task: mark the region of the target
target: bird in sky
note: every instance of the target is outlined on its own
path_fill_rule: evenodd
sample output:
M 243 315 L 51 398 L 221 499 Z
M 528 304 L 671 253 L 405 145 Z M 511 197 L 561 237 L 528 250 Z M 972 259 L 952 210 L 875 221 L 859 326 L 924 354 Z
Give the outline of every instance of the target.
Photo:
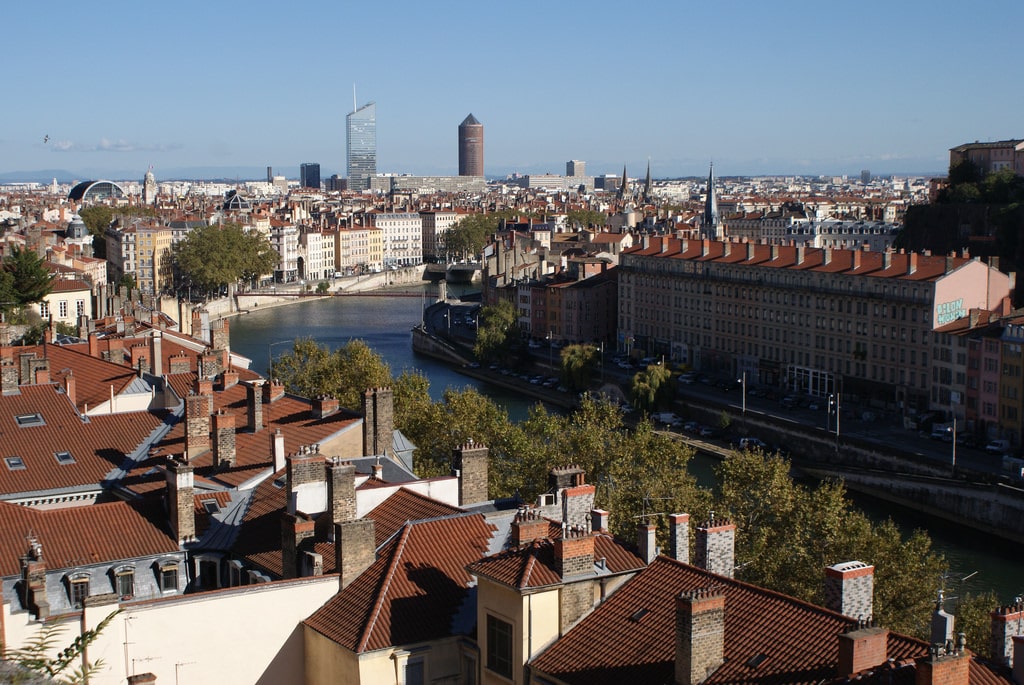
M 49 139 L 48 133 L 47 135 L 44 135 L 44 144 L 48 143 Z

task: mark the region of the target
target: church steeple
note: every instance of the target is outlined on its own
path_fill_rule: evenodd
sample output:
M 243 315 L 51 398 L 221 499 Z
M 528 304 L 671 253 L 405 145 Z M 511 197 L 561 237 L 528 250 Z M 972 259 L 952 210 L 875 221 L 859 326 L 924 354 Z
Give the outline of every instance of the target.
M 621 200 L 626 197 L 626 190 L 627 180 L 626 165 L 624 164 L 622 176 L 617 194 L 617 198 Z
M 644 185 L 643 194 L 643 199 L 644 203 L 650 202 L 652 182 L 650 166 L 650 158 L 647 165 L 647 171 Z
M 720 218 L 718 210 L 714 183 L 713 162 L 710 168 L 708 182 L 708 187 L 703 217 L 702 230 L 703 237 L 713 239 L 718 239 L 722 238 L 722 227 L 720 223 Z

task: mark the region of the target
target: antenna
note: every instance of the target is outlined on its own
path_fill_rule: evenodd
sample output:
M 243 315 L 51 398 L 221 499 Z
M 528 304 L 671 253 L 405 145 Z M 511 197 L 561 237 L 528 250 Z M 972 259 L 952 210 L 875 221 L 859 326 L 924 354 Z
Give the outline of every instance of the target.
M 357 109 L 356 87 L 355 83 L 353 83 L 353 111 L 354 113 Z

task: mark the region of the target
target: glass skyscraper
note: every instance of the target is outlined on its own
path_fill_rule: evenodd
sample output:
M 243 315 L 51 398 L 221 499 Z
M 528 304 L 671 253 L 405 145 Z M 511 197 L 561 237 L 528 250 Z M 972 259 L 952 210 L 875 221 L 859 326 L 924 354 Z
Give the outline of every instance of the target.
M 369 189 L 370 178 L 376 175 L 376 131 L 375 102 L 370 102 L 347 115 L 347 166 L 348 188 L 355 191 L 365 191 Z

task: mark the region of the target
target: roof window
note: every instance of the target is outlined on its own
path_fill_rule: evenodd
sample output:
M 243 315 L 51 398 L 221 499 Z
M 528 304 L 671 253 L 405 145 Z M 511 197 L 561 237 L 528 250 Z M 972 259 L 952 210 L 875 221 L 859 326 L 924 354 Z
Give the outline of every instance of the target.
M 201 502 L 202 506 L 207 514 L 216 514 L 220 509 L 219 505 L 215 499 L 206 499 Z
M 15 415 L 15 421 L 19 427 L 24 427 L 46 425 L 42 417 L 39 413 L 33 413 L 31 414 Z
M 55 457 L 58 463 L 59 464 L 64 465 L 76 463 L 76 461 L 73 456 L 69 451 L 61 451 L 55 453 Z
M 23 459 L 18 456 L 10 456 L 4 458 L 7 468 L 12 471 L 19 470 L 25 470 L 27 467 Z

